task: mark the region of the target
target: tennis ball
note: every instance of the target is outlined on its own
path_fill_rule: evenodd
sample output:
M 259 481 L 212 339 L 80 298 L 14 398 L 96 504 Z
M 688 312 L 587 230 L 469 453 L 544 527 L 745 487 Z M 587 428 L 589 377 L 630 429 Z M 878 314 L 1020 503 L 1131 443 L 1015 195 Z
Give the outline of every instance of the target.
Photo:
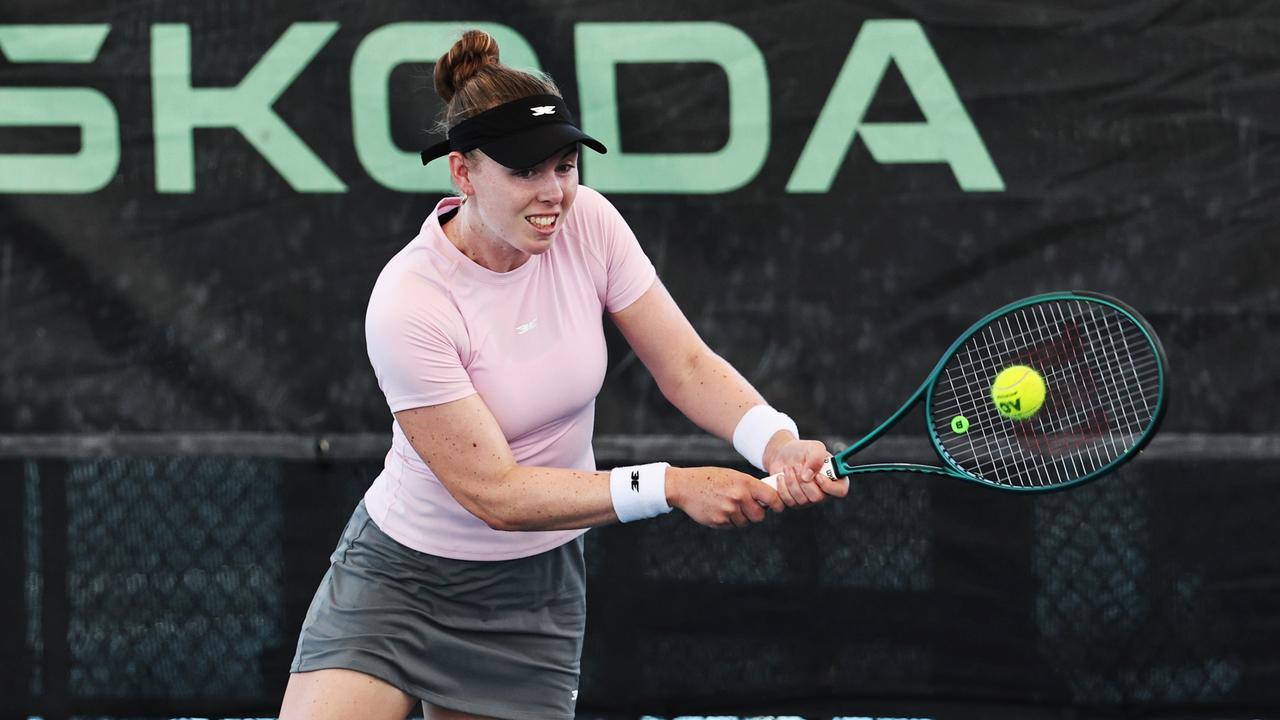
M 993 401 L 998 411 L 1004 416 L 1014 420 L 1025 420 L 1035 415 L 1043 405 L 1046 393 L 1044 378 L 1035 370 L 1025 365 L 1015 365 L 1006 368 L 997 375 L 991 387 Z

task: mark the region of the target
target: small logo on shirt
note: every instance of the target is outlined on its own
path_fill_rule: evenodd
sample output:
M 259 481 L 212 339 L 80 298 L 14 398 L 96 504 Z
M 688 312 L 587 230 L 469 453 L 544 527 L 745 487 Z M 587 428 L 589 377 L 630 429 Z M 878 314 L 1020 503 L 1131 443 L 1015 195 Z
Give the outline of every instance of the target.
M 534 117 L 553 114 L 556 112 L 555 106 L 536 106 L 531 108 L 532 114 Z
M 537 328 L 537 318 L 535 317 L 529 321 L 516 326 L 516 334 L 521 335 L 525 334 Z
M 571 701 L 576 703 L 576 701 L 578 697 L 578 690 L 576 689 L 572 691 L 571 692 Z
M 639 484 L 639 471 L 632 471 L 631 476 L 631 489 L 636 492 L 639 492 L 640 489 Z

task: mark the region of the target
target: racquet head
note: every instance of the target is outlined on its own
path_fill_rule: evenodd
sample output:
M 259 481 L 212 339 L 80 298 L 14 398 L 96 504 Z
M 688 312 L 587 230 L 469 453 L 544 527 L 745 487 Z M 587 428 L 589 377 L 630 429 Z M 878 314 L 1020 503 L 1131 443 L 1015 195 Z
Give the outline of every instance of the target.
M 1138 313 L 1119 301 L 1100 294 L 1077 292 L 1041 295 L 1016 302 L 983 318 L 958 339 L 935 368 L 926 396 L 926 415 L 930 437 L 943 461 L 966 478 L 1002 489 L 1031 491 L 1060 489 L 1096 478 L 1133 456 L 1154 434 L 1167 404 L 1164 350 L 1153 330 Z M 1026 417 L 1000 411 L 991 387 L 1003 369 L 1020 366 L 1033 368 L 1043 380 L 1043 391 L 1033 390 L 1038 410 Z

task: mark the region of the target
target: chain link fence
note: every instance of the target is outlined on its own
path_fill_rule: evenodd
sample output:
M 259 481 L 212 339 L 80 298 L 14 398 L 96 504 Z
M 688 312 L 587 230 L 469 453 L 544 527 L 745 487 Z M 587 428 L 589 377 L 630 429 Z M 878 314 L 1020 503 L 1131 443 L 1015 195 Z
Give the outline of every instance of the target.
M 579 709 L 589 717 L 700 714 L 858 715 L 888 708 L 910 716 L 928 707 L 936 717 L 1060 717 L 1062 712 L 1201 717 L 1280 711 L 1280 672 L 1273 646 L 1280 606 L 1266 591 L 1278 578 L 1269 472 L 1273 462 L 1233 461 L 1228 478 L 1211 490 L 1203 479 L 1225 471 L 1217 460 L 1189 460 L 1157 451 L 1117 474 L 1073 491 L 1026 498 L 921 476 L 863 478 L 846 501 L 781 515 L 744 531 L 711 531 L 675 513 L 643 523 L 598 529 L 588 534 L 589 618 Z M 6 597 L 20 597 L 21 611 L 3 631 L 7 647 L 21 647 L 19 694 L 0 700 L 4 717 L 269 716 L 277 711 L 300 621 L 346 517 L 379 468 L 379 460 L 350 451 L 308 460 L 286 452 L 276 459 L 219 454 L 17 459 L 0 463 L 0 485 L 20 510 L 20 571 L 4 577 Z M 602 466 L 634 458 L 603 442 Z M 726 461 L 718 450 L 702 460 L 686 454 L 679 464 Z

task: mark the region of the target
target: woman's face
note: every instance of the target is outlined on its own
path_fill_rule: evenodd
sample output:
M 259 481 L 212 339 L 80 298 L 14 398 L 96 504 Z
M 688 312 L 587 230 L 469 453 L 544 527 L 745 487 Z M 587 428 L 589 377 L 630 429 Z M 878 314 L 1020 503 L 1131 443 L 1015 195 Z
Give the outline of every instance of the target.
M 464 164 L 467 170 L 454 176 L 467 198 L 467 230 L 473 238 L 478 234 L 487 244 L 505 251 L 503 244 L 523 255 L 534 255 L 545 252 L 560 229 L 575 198 L 578 185 L 577 149 L 574 145 L 531 168 L 516 170 L 505 167 L 477 150 Z

